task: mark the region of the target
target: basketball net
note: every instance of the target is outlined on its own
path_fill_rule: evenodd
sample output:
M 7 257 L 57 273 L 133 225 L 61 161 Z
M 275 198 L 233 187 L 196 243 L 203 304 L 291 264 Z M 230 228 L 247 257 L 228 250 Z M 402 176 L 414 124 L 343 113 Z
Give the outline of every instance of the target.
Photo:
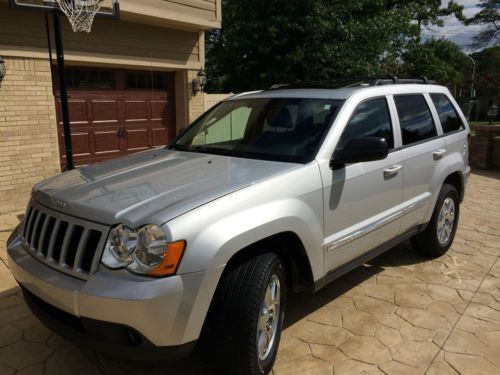
M 101 8 L 102 4 L 104 0 L 56 0 L 60 8 L 67 17 L 71 25 L 74 32 L 85 32 L 90 33 L 94 18 Z

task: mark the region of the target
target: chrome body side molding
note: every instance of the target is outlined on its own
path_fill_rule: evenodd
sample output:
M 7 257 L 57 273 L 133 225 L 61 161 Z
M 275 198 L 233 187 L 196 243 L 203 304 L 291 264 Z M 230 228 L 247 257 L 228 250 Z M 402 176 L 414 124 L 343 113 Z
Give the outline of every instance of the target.
M 428 203 L 430 196 L 425 196 L 397 211 L 388 215 L 365 226 L 334 241 L 328 244 L 327 245 L 327 253 L 328 253 L 357 239 L 367 234 L 379 229 L 388 224 L 394 221 L 399 219 L 408 213 Z

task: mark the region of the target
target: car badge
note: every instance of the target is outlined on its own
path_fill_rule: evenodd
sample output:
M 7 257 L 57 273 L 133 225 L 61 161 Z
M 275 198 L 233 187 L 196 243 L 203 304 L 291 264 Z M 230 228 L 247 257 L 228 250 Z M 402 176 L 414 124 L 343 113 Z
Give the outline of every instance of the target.
M 63 201 L 59 200 L 56 200 L 55 203 L 61 208 L 63 208 L 67 206 L 67 203 Z

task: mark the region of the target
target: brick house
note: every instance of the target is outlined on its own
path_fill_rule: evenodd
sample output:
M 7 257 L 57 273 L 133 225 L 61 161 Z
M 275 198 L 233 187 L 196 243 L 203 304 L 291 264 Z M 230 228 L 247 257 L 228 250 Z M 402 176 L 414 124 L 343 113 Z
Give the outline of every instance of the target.
M 204 111 L 203 94 L 193 95 L 192 82 L 204 64 L 204 31 L 221 27 L 221 0 L 121 0 L 121 20 L 95 19 L 91 34 L 72 32 L 65 17 L 62 25 L 66 64 L 66 82 L 68 90 L 74 158 L 77 167 L 164 145 L 172 139 L 180 128 L 191 122 Z M 65 152 L 55 68 L 51 69 L 44 13 L 31 12 L 9 9 L 7 0 L 0 0 L 0 56 L 5 61 L 6 75 L 0 83 L 0 214 L 23 210 L 29 197 L 31 186 L 39 180 L 58 173 L 65 168 Z M 55 52 L 53 48 L 52 60 L 55 64 Z

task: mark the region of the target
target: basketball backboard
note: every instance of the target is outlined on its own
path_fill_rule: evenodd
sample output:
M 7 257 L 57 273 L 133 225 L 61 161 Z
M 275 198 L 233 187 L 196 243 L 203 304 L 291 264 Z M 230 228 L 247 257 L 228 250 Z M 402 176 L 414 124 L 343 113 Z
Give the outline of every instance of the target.
M 60 9 L 59 3 L 55 0 L 9 0 L 9 5 L 11 9 L 29 10 L 47 12 L 56 9 Z M 119 18 L 119 1 L 115 0 L 103 0 L 99 11 L 96 15 L 96 17 L 103 18 Z M 94 0 L 74 0 L 74 4 L 84 4 L 92 2 Z

